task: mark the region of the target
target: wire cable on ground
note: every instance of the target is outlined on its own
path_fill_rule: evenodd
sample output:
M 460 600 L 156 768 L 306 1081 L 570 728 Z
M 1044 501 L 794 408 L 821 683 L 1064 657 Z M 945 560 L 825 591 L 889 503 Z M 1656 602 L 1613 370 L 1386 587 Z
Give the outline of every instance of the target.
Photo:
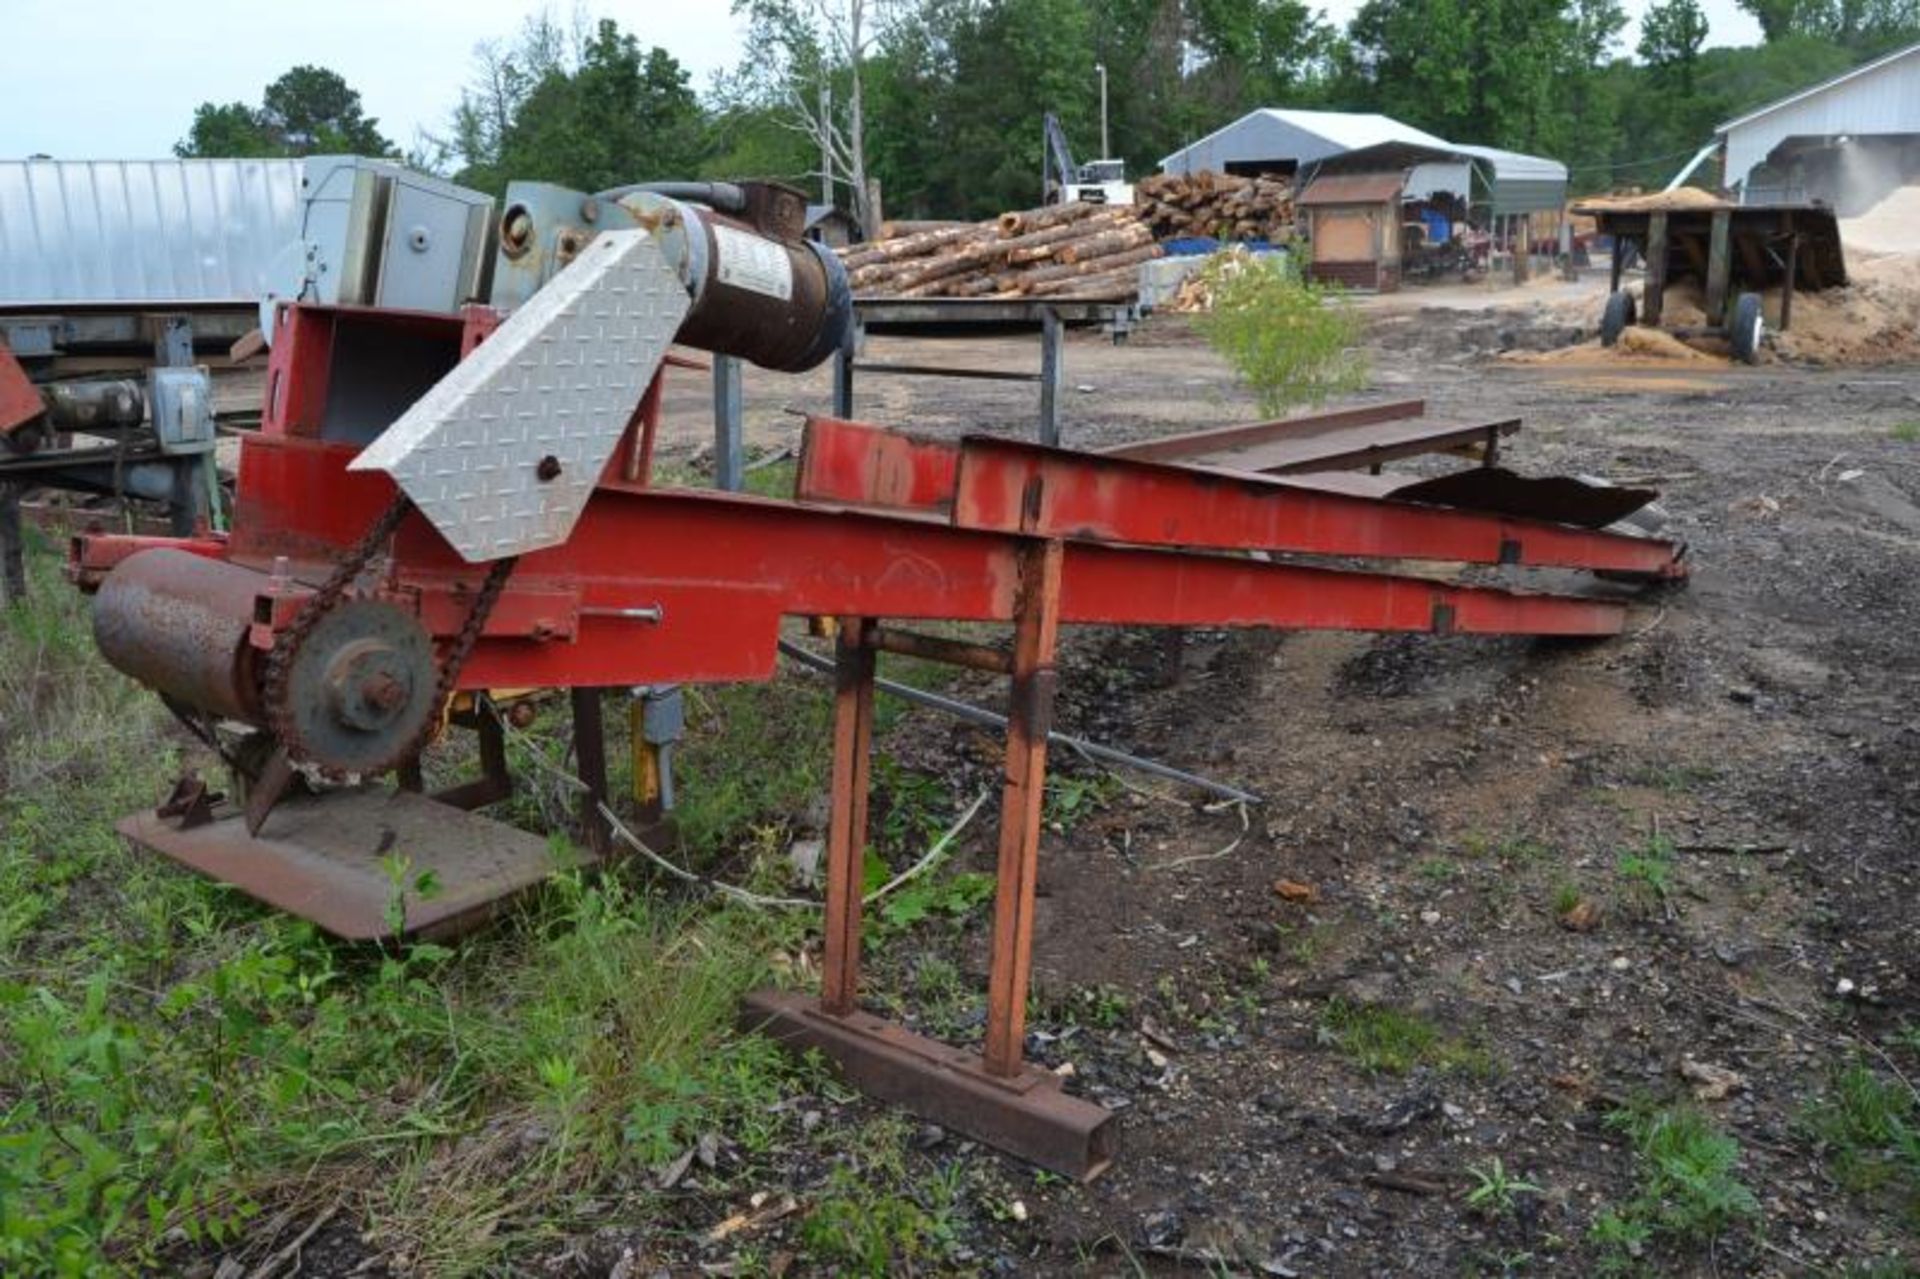
M 1258 794 L 1064 733 L 1049 732 L 1048 744 L 1069 748 L 1086 757 L 1182 783 L 1237 803 L 1260 804 L 1264 799 Z M 983 708 L 897 682 L 882 678 L 874 680 L 876 688 L 893 696 L 987 727 L 1006 728 L 1007 717 Z M 834 661 L 791 641 L 780 640 L 779 651 L 813 671 L 830 674 L 835 669 Z
M 614 835 L 622 842 L 674 879 L 702 887 L 738 903 L 758 909 L 823 909 L 825 903 L 811 898 L 778 897 L 761 894 L 700 874 L 672 862 L 640 838 L 605 801 L 596 801 L 596 808 Z M 939 863 L 984 804 L 991 791 L 982 791 L 916 863 L 862 898 L 863 905 L 874 904 Z M 511 724 L 489 698 L 481 701 L 509 739 L 517 742 L 542 771 L 561 785 L 580 794 L 591 793 L 586 783 L 554 762 L 540 743 Z

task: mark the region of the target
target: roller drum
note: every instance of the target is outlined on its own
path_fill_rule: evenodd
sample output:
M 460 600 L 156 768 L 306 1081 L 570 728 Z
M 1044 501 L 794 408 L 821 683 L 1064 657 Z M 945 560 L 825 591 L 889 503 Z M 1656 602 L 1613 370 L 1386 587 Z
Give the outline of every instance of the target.
M 740 220 L 703 208 L 685 204 L 677 206 L 690 242 L 694 302 L 675 340 L 701 350 L 735 356 L 767 369 L 797 373 L 815 367 L 841 346 L 852 318 L 851 292 L 844 268 L 833 251 L 813 241 L 773 239 Z
M 94 636 L 101 653 L 117 670 L 177 701 L 224 718 L 261 724 L 255 655 L 247 639 L 256 599 L 272 584 L 267 574 L 173 549 L 151 549 L 131 555 L 106 576 L 94 600 Z

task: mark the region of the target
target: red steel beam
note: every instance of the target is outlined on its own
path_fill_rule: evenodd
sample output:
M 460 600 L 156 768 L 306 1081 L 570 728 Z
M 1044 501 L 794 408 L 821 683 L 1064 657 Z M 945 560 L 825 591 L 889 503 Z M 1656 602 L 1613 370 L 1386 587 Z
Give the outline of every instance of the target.
M 1047 536 L 1190 548 L 1259 549 L 1364 557 L 1586 569 L 1664 577 L 1684 576 L 1673 543 L 1531 520 L 1452 510 L 1288 486 L 1285 482 L 1079 454 L 1006 440 L 974 437 L 961 446 L 952 519 L 957 525 Z
M 1100 451 L 1102 455 L 1140 460 L 1166 461 L 1243 448 L 1270 441 L 1333 428 L 1361 426 L 1424 416 L 1425 400 L 1412 399 L 1372 404 L 1261 423 L 1214 428 L 1114 446 Z
M 1005 621 L 1013 619 L 1024 536 L 870 512 L 847 512 L 710 492 L 603 489 L 593 498 L 568 544 L 523 556 L 461 675 L 461 687 L 616 685 L 642 682 L 755 680 L 772 677 L 782 615 Z M 1616 634 L 1625 614 L 1621 603 L 1475 587 L 1352 570 L 1259 562 L 1248 558 L 1069 542 L 1064 552 L 1060 617 L 1063 624 L 1271 626 L 1276 628 L 1591 635 Z M 338 552 L 370 525 L 392 490 L 386 477 L 340 470 L 353 447 L 247 437 L 242 446 L 240 518 L 227 555 L 267 574 L 282 554 L 299 580 L 318 581 Z M 435 603 L 477 587 L 480 577 L 416 512 L 395 535 L 393 592 L 441 634 L 463 614 Z M 78 563 L 112 562 L 116 538 L 81 539 Z
M 1674 578 L 1686 575 L 1675 544 L 1531 520 L 1386 501 L 1292 484 L 1275 478 L 1139 462 L 984 437 L 970 437 L 959 446 L 921 439 L 904 448 L 899 435 L 864 424 L 817 418 L 808 421 L 797 496 L 804 500 L 867 506 L 905 505 L 928 513 L 947 513 L 957 526 L 1042 536 L 1189 548 L 1250 549 L 1361 557 L 1576 568 Z

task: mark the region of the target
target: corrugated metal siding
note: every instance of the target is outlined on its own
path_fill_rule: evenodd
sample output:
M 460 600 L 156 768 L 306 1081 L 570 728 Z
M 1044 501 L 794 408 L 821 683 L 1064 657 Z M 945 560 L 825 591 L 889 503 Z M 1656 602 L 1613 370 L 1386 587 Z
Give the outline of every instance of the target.
M 1920 133 L 1920 54 L 1897 59 L 1784 106 L 1735 123 L 1727 129 L 1726 173 L 1729 183 L 1742 183 L 1778 144 L 1790 137 Z
M 301 160 L 0 161 L 0 305 L 12 307 L 67 303 L 252 303 L 267 290 L 269 264 L 302 234 Z

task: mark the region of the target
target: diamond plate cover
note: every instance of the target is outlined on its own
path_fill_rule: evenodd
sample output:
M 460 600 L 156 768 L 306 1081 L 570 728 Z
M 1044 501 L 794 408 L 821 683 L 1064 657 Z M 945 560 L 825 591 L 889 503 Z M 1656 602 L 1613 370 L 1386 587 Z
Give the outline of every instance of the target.
M 651 232 L 633 229 L 605 231 L 352 462 L 351 470 L 385 470 L 468 562 L 483 562 L 559 544 L 568 538 L 626 424 L 692 302 Z M 559 464 L 558 473 L 543 481 L 543 461 L 549 457 Z

